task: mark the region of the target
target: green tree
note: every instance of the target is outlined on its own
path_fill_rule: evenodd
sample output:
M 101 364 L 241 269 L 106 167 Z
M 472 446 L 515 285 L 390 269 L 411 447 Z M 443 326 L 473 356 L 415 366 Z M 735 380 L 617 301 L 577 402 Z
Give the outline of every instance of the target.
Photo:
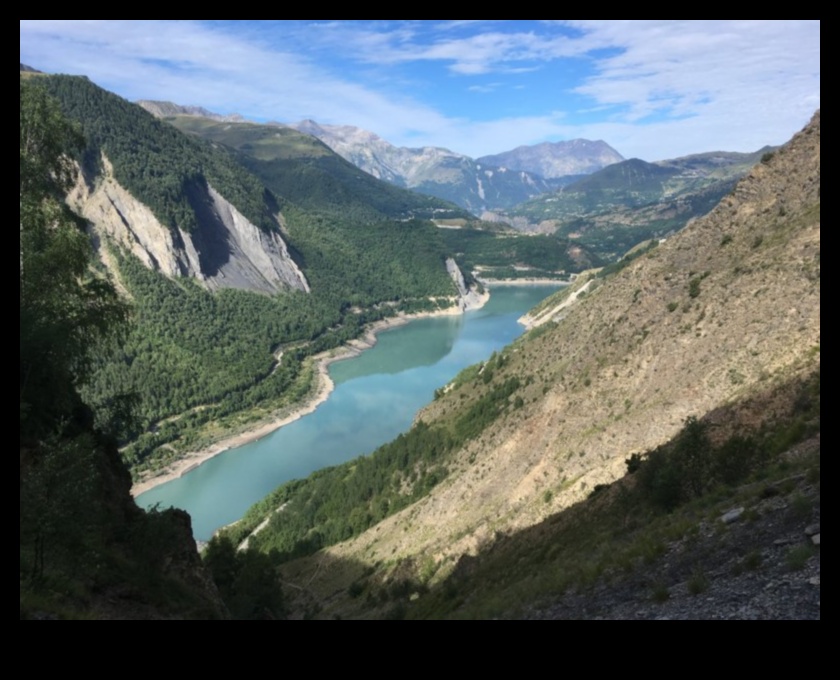
M 91 246 L 80 219 L 65 205 L 64 198 L 73 181 L 75 165 L 71 157 L 84 146 L 80 133 L 62 117 L 57 105 L 36 82 L 21 78 L 20 84 L 20 437 L 45 433 L 70 416 L 80 404 L 75 388 L 87 377 L 89 350 L 96 340 L 119 325 L 127 312 L 109 281 L 90 275 Z

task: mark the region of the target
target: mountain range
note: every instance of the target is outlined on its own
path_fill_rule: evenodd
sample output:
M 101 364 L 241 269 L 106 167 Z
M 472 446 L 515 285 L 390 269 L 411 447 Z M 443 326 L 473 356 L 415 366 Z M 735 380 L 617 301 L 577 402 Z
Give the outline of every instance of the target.
M 394 146 L 369 131 L 350 126 L 323 125 L 307 120 L 291 126 L 320 139 L 347 160 L 376 177 L 413 190 L 453 201 L 477 215 L 487 210 L 497 210 L 507 208 L 562 185 L 568 176 L 586 174 L 623 158 L 603 142 L 590 143 L 585 140 L 526 148 L 531 152 L 526 159 L 517 156 L 514 165 L 495 161 L 490 157 L 475 159 L 438 147 L 407 148 Z M 550 166 L 554 174 L 545 175 L 539 171 Z
M 22 67 L 22 80 L 37 80 L 87 137 L 69 204 L 89 222 L 100 257 L 135 309 L 132 327 L 116 345 L 96 347 L 90 358 L 93 376 L 60 429 L 43 440 L 21 440 L 21 617 L 54 618 L 94 611 L 105 617 L 317 616 L 402 618 L 590 615 L 575 597 L 604 602 L 594 616 L 634 611 L 656 619 L 654 604 L 678 593 L 710 592 L 705 599 L 741 619 L 757 599 L 742 605 L 740 592 L 781 591 L 778 563 L 794 574 L 805 567 L 817 590 L 800 587 L 783 616 L 819 616 L 820 112 L 786 146 L 749 155 L 716 153 L 662 162 L 618 161 L 525 208 L 559 228 L 559 236 L 532 237 L 504 231 L 517 266 L 577 267 L 577 280 L 522 319 L 531 329 L 521 340 L 442 387 L 408 433 L 363 460 L 332 468 L 277 490 L 210 544 L 203 567 L 189 539 L 189 517 L 177 511 L 142 513 L 128 498 L 129 478 L 119 456 L 139 474 L 303 399 L 313 385 L 312 355 L 357 337 L 368 323 L 393 313 L 450 307 L 476 283 L 462 265 L 502 264 L 494 234 L 460 206 L 380 181 L 341 157 L 322 141 L 290 127 L 215 118 L 206 111 L 146 102 L 159 119 L 82 78 L 44 76 Z M 378 171 L 411 173 L 423 184 L 423 162 L 449 168 L 479 209 L 494 176 L 518 174 L 517 185 L 529 184 L 524 170 L 499 171 L 444 150 L 396 150 L 354 128 L 335 136 L 365 139 L 388 159 Z M 578 245 L 593 236 L 601 253 L 636 247 L 602 269 L 579 270 L 598 261 Z M 342 542 L 328 546 L 321 522 L 351 522 Z M 724 570 L 749 579 L 749 587 L 719 595 Z M 342 517 L 324 517 L 324 503 L 349 502 Z M 712 210 L 679 230 L 694 209 Z M 725 552 L 733 557 L 717 564 L 708 556 Z
M 476 160 L 440 147 L 407 148 L 394 146 L 372 132 L 353 126 L 320 124 L 310 119 L 295 124 L 267 123 L 268 128 L 286 127 L 297 130 L 320 140 L 343 158 L 369 174 L 392 184 L 453 202 L 477 215 L 487 210 L 505 209 L 563 185 L 576 176 L 589 173 L 621 160 L 621 156 L 605 143 L 580 140 L 520 148 L 509 153 L 512 165 L 492 162 L 489 158 Z M 189 127 L 186 117 L 203 118 L 219 122 L 245 122 L 237 114 L 226 116 L 212 113 L 200 107 L 182 106 L 169 102 L 139 101 L 139 105 L 160 118 L 179 118 L 182 126 Z M 546 169 L 552 174 L 543 176 L 540 171 Z

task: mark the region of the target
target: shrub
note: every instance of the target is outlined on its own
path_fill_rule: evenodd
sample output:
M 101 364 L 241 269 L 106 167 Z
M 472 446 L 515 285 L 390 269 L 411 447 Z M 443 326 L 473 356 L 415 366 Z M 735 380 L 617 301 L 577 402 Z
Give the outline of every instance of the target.
M 700 287 L 701 277 L 693 277 L 689 282 L 688 288 L 690 297 L 695 298 L 699 296 L 700 292 Z
M 806 566 L 808 559 L 812 556 L 813 552 L 812 548 L 807 545 L 801 545 L 790 549 L 786 556 L 787 567 L 792 571 L 800 571 Z
M 667 587 L 663 583 L 659 582 L 653 585 L 651 595 L 653 601 L 658 603 L 662 603 L 666 601 L 670 598 L 670 593 Z
M 714 453 L 713 457 L 714 475 L 727 485 L 735 485 L 743 481 L 749 474 L 761 458 L 761 451 L 757 443 L 753 438 L 736 435 L 728 440 L 718 449 Z
M 696 596 L 704 592 L 708 589 L 709 585 L 708 579 L 703 571 L 697 568 L 692 574 L 687 583 L 687 587 L 690 594 Z
M 625 463 L 627 468 L 627 473 L 632 474 L 636 472 L 641 468 L 643 461 L 642 455 L 638 453 L 633 453 L 629 458 L 625 459 Z
M 706 431 L 706 425 L 693 416 L 685 420 L 685 426 L 670 445 L 660 447 L 649 453 L 644 465 L 640 467 L 640 485 L 653 504 L 667 511 L 671 511 L 683 502 L 693 497 L 699 496 L 710 481 L 710 451 L 711 447 Z

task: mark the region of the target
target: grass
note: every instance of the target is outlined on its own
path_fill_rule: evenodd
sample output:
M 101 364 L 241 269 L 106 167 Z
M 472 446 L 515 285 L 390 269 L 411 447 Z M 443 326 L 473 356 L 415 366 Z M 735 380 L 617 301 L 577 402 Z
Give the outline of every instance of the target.
M 812 502 L 808 497 L 801 494 L 796 494 L 791 501 L 791 510 L 798 519 L 806 519 L 810 517 L 812 513 Z
M 742 563 L 745 570 L 750 571 L 757 571 L 762 565 L 763 559 L 760 551 L 754 550 L 749 553 L 743 558 Z
M 800 545 L 790 549 L 786 555 L 786 562 L 790 571 L 801 571 L 806 565 L 811 556 L 814 554 L 814 549 L 808 545 Z
M 657 603 L 664 603 L 670 599 L 670 591 L 664 583 L 660 582 L 655 582 L 651 588 L 651 600 Z
M 687 582 L 687 587 L 690 594 L 694 596 L 700 595 L 708 589 L 710 584 L 705 572 L 701 569 L 697 567 Z

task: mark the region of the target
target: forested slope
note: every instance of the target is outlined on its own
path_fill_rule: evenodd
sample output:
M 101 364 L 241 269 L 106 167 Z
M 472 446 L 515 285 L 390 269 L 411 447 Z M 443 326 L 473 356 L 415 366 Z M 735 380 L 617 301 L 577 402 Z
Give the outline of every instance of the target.
M 289 406 L 309 393 L 314 375 L 305 358 L 356 337 L 366 323 L 402 311 L 428 310 L 453 304 L 456 291 L 446 269 L 447 247 L 428 215 L 464 216 L 456 207 L 382 183 L 351 166 L 317 141 L 297 133 L 273 143 L 258 158 L 223 144 L 183 132 L 80 77 L 47 76 L 38 78 L 85 134 L 86 144 L 80 158 L 89 188 L 79 192 L 81 207 L 100 185 L 114 183 L 110 193 L 92 213 L 91 219 L 111 220 L 97 231 L 103 259 L 116 269 L 118 280 L 133 302 L 134 325 L 119 345 L 101 347 L 94 358 L 96 369 L 84 396 L 102 412 L 133 413 L 116 421 L 127 459 L 134 467 L 156 467 L 232 427 L 241 427 L 272 410 Z M 293 290 L 270 296 L 226 289 L 243 269 L 230 269 L 229 261 L 238 254 L 228 246 L 234 237 L 242 242 L 253 262 L 291 258 L 289 265 L 309 294 Z M 225 201 L 271 238 L 253 235 L 234 214 L 223 226 L 217 222 Z M 150 225 L 129 223 L 146 205 L 158 221 Z M 143 251 L 145 266 L 127 251 L 141 241 L 153 243 Z M 261 255 L 263 243 L 276 243 L 276 254 Z M 142 205 L 129 214 L 132 200 Z M 176 262 L 164 271 L 163 259 Z M 179 250 L 171 259 L 167 248 Z M 261 290 L 283 289 L 279 284 Z

